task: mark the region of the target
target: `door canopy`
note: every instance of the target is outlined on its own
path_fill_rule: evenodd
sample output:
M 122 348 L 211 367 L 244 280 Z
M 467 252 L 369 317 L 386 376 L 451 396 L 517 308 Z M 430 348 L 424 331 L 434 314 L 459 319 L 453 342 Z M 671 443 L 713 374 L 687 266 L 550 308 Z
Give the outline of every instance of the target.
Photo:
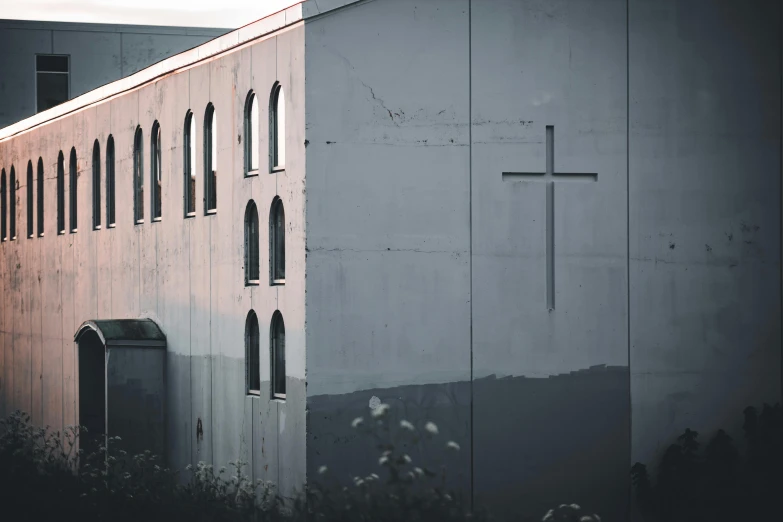
M 112 320 L 87 320 L 77 330 L 74 336 L 74 341 L 78 343 L 81 337 L 89 331 L 93 331 L 97 334 L 104 345 L 108 347 L 115 346 L 124 346 L 153 347 L 162 348 L 166 346 L 166 337 L 156 323 L 149 319 L 116 319 Z

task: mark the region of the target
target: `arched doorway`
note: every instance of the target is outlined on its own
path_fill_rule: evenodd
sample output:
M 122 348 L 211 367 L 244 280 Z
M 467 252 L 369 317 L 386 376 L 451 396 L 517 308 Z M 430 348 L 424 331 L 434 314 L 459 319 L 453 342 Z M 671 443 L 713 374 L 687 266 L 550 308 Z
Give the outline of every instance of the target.
M 148 319 L 88 320 L 79 327 L 74 337 L 77 354 L 77 423 L 87 428 L 87 432 L 80 436 L 80 448 L 86 451 L 94 451 L 110 437 L 120 437 L 117 446 L 131 455 L 148 450 L 165 459 L 165 444 L 166 338 L 156 323 Z

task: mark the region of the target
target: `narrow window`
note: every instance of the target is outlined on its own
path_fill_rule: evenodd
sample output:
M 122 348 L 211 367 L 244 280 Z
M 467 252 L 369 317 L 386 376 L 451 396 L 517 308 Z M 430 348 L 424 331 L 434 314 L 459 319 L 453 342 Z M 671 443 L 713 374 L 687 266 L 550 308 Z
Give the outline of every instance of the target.
M 214 106 L 210 103 L 207 107 L 205 115 L 204 126 L 204 157 L 205 179 L 205 213 L 210 214 L 216 212 L 216 181 L 217 159 L 217 142 L 216 115 L 214 110 Z
M 10 171 L 10 213 L 9 217 L 10 229 L 10 238 L 12 241 L 16 239 L 16 185 L 17 185 L 14 165 L 12 165 Z
M 279 311 L 275 311 L 273 315 L 270 330 L 271 381 L 273 398 L 285 399 L 286 395 L 285 351 L 285 328 L 283 318 Z
M 34 186 L 33 164 L 31 160 L 29 160 L 27 168 L 27 181 L 26 185 L 27 189 L 27 234 L 28 238 L 32 238 L 34 235 L 34 225 L 33 221 L 34 217 L 34 208 L 33 210 L 34 198 L 33 194 Z
M 246 319 L 245 338 L 245 346 L 246 350 L 245 354 L 246 370 L 246 391 L 248 395 L 260 395 L 260 340 L 258 319 L 254 311 L 250 310 Z
M 250 91 L 247 98 L 245 106 L 244 128 L 245 132 L 244 152 L 245 156 L 245 175 L 251 175 L 257 174 L 258 166 L 259 141 L 258 130 L 259 119 L 258 106 L 255 93 Z
M 257 285 L 259 281 L 259 242 L 258 215 L 257 208 L 254 202 L 250 201 L 247 206 L 245 214 L 245 285 Z
M 40 112 L 53 107 L 69 99 L 69 55 L 36 55 L 36 112 Z
M 143 135 L 141 127 L 137 127 L 134 138 L 133 168 L 134 190 L 134 223 L 138 224 L 143 223 L 144 216 L 143 197 Z
M 37 233 L 39 237 L 44 237 L 44 168 L 42 159 L 40 156 L 37 165 Z
M 100 160 L 100 147 L 99 142 L 96 138 L 94 142 L 92 158 L 92 171 L 93 177 L 92 181 L 93 209 L 93 228 L 96 230 L 101 228 L 101 191 L 100 187 L 101 183 Z
M 270 244 L 270 277 L 272 285 L 281 285 L 285 283 L 285 218 L 283 205 L 282 201 L 279 197 L 275 197 L 270 210 L 270 228 L 269 232 Z
M 273 88 L 270 103 L 270 159 L 272 172 L 284 169 L 285 161 L 285 101 L 284 92 L 280 84 L 276 83 Z
M 196 174 L 195 139 L 196 135 L 195 124 L 192 111 L 188 111 L 186 115 L 184 129 L 184 156 L 183 160 L 184 166 L 184 211 L 186 217 L 194 216 L 196 211 Z
M 162 214 L 161 185 L 162 171 L 161 148 L 161 132 L 159 123 L 156 120 L 153 125 L 151 136 L 151 208 L 153 221 L 160 221 Z
M 7 214 L 6 173 L 4 168 L 0 173 L 0 211 L 2 212 L 2 216 L 0 216 L 0 240 L 4 242 L 7 240 Z
M 65 188 L 64 173 L 64 157 L 61 150 L 58 155 L 57 170 L 57 233 L 62 235 L 65 231 L 65 197 L 64 192 Z
M 109 134 L 106 147 L 106 209 L 107 227 L 114 227 L 115 223 L 115 149 L 113 136 Z
M 78 194 L 77 187 L 78 173 L 76 152 L 74 147 L 72 148 L 70 153 L 69 164 L 69 178 L 70 208 L 70 227 L 71 233 L 77 232 L 77 216 L 78 218 L 77 199 Z

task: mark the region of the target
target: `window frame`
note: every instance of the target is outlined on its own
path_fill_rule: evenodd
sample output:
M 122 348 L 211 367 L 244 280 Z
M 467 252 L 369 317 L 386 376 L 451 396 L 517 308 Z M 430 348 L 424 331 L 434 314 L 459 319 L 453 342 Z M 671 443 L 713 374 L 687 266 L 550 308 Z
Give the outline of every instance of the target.
M 261 365 L 260 326 L 257 315 L 252 308 L 247 314 L 245 326 L 245 392 L 247 396 L 259 397 L 261 393 Z M 252 345 L 252 327 L 255 327 L 255 346 Z
M 69 156 L 69 210 L 70 208 L 69 217 L 70 233 L 76 233 L 78 230 L 78 162 L 75 147 L 72 147 Z
M 35 229 L 34 224 L 34 177 L 32 160 L 29 159 L 27 169 L 27 192 L 26 196 L 27 206 L 27 239 L 33 238 Z
M 36 216 L 37 220 L 36 225 L 37 237 L 44 237 L 45 232 L 44 227 L 45 222 L 44 217 L 44 166 L 42 158 L 40 155 L 37 164 L 36 180 L 37 192 L 36 205 L 37 203 L 37 212 Z
M 269 109 L 269 144 L 270 148 L 269 157 L 269 167 L 270 173 L 273 173 L 285 171 L 285 130 L 286 126 L 285 95 L 284 90 L 280 82 L 275 82 L 271 91 Z M 282 119 L 283 125 L 283 134 L 282 139 L 279 135 L 279 99 L 281 93 L 283 96 L 283 115 Z M 279 161 L 281 138 L 283 145 L 283 154 L 282 162 Z
M 7 241 L 7 179 L 4 167 L 0 172 L 0 211 L 3 215 L 0 215 L 0 242 L 4 242 Z
M 277 309 L 273 314 L 270 326 L 269 349 L 270 347 L 270 396 L 272 400 L 278 400 L 285 401 L 286 397 L 286 366 L 285 333 L 285 324 L 281 312 Z M 276 386 L 279 376 L 280 369 L 277 364 L 277 353 L 282 350 L 282 378 L 283 392 L 278 392 Z
M 246 98 L 244 114 L 244 173 L 245 177 L 258 176 L 260 168 L 259 161 L 260 143 L 259 120 L 260 122 L 258 98 L 254 91 L 250 90 Z
M 133 192 L 134 196 L 133 211 L 134 225 L 139 225 L 144 223 L 144 206 L 143 202 L 144 196 L 144 190 L 143 183 L 144 179 L 143 166 L 144 162 L 143 153 L 143 131 L 141 126 L 137 126 L 134 133 L 133 152 Z
M 101 172 L 100 143 L 96 138 L 93 145 L 92 160 L 92 195 L 93 217 L 93 230 L 99 230 L 102 228 L 101 217 Z
M 279 196 L 275 196 L 270 207 L 269 222 L 269 268 L 270 286 L 285 286 L 285 225 L 286 227 L 284 206 L 282 200 Z
M 214 215 L 217 211 L 217 197 L 216 193 L 217 171 L 217 144 L 216 111 L 214 106 L 210 101 L 205 111 L 203 130 L 203 137 L 204 148 L 203 152 L 204 164 L 204 215 Z
M 9 233 L 8 233 L 10 241 L 14 241 L 17 239 L 16 220 L 16 187 L 17 185 L 15 167 L 12 163 L 10 170 L 9 179 L 9 202 L 8 206 L 9 210 Z
M 244 233 L 245 237 L 244 246 L 244 262 L 245 268 L 244 272 L 245 286 L 256 286 L 260 284 L 260 240 L 259 219 L 257 206 L 253 200 L 250 200 L 246 207 L 244 222 Z M 254 233 L 249 226 L 253 217 L 255 221 L 255 228 Z M 250 256 L 255 249 L 255 259 Z M 255 268 L 255 274 L 251 269 Z
M 64 156 L 61 149 L 58 154 L 57 167 L 57 235 L 61 235 L 65 234 L 65 196 L 64 192 L 65 188 L 65 183 Z
M 37 114 L 43 110 L 49 110 L 47 109 L 40 109 L 38 106 L 38 74 L 53 74 L 66 75 L 68 80 L 67 82 L 68 90 L 66 100 L 60 103 L 61 104 L 71 99 L 71 71 L 70 54 L 44 53 L 36 53 L 34 56 L 34 68 L 35 72 L 34 83 L 35 107 L 35 113 Z M 38 56 L 46 56 L 67 57 L 67 66 L 68 70 L 66 72 L 46 71 L 38 71 Z
M 150 174 L 151 220 L 153 223 L 162 221 L 162 157 L 161 140 L 162 136 L 160 123 L 156 120 L 153 124 L 150 139 L 151 146 L 150 155 Z
M 191 218 L 197 215 L 196 205 L 197 177 L 196 178 L 195 133 L 196 129 L 193 112 L 188 110 L 185 117 L 183 133 L 183 178 L 184 218 Z
M 115 165 L 115 147 L 113 135 L 107 137 L 105 158 L 106 166 L 106 224 L 107 228 L 115 228 L 116 224 L 116 188 Z

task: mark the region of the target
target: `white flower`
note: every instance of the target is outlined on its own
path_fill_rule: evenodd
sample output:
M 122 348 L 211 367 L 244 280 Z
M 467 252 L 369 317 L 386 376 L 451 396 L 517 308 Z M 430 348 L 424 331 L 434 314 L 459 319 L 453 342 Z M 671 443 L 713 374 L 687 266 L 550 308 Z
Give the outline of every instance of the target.
M 362 485 L 363 483 L 364 485 L 364 480 L 360 479 L 359 480 L 355 482 L 355 484 L 357 487 Z
M 414 467 L 413 471 L 418 475 L 421 476 L 425 473 L 424 472 L 421 467 Z
M 438 435 L 438 429 L 437 425 L 430 421 L 425 424 L 425 430 L 434 435 Z
M 451 501 L 452 499 L 452 497 L 448 494 L 444 494 L 443 497 L 444 498 L 448 501 Z
M 319 467 L 318 472 L 319 474 L 323 474 L 327 472 L 327 466 L 323 465 Z
M 379 480 L 380 477 L 376 474 L 375 473 L 371 473 L 370 476 L 371 477 L 375 480 Z
M 371 413 L 374 418 L 378 418 L 384 416 L 389 409 L 390 407 L 388 404 L 382 403 L 372 410 L 372 413 Z
M 356 428 L 363 424 L 364 420 L 362 417 L 358 417 L 354 419 L 351 424 L 352 428 Z
M 409 476 L 411 480 L 413 480 L 417 477 L 416 476 L 412 471 L 411 473 L 409 470 L 408 475 Z
M 414 425 L 408 421 L 407 420 L 403 420 L 401 421 L 400 422 L 400 427 L 404 429 L 406 429 L 410 431 L 414 431 L 415 429 Z
M 391 450 L 385 450 L 382 454 L 382 456 L 387 456 L 387 457 L 392 454 Z
M 379 465 L 385 465 L 388 461 L 388 457 L 386 456 L 382 456 L 379 460 Z
M 405 463 L 409 463 L 411 462 L 411 458 L 406 454 L 405 453 L 402 457 L 402 458 Z
M 574 503 L 570 505 L 571 508 L 575 510 L 579 510 L 581 509 L 579 505 Z
M 446 445 L 447 450 L 448 449 L 452 449 L 456 451 L 459 451 L 460 449 L 460 445 L 453 441 L 448 441 Z

